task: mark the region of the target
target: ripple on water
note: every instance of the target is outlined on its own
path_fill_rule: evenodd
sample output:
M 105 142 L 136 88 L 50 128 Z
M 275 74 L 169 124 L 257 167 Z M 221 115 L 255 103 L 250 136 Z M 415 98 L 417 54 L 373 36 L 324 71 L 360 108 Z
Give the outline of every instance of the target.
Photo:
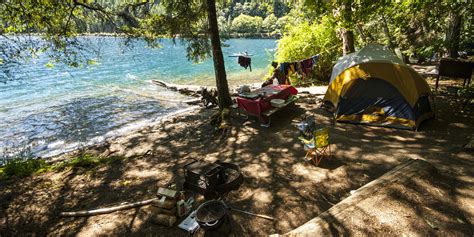
M 97 59 L 97 64 L 74 68 L 66 67 L 57 63 L 52 69 L 44 66 L 51 60 L 43 55 L 27 64 L 8 69 L 15 72 L 11 80 L 6 83 L 0 83 L 0 159 L 4 153 L 14 153 L 29 146 L 35 155 L 46 156 L 59 153 L 86 144 L 103 141 L 107 137 L 114 136 L 138 126 L 142 126 L 163 116 L 188 106 L 181 102 L 189 98 L 153 85 L 150 80 L 155 79 L 186 84 L 215 85 L 212 60 L 207 60 L 198 64 L 187 61 L 185 48 L 181 45 L 173 46 L 170 40 L 162 40 L 164 48 L 157 50 L 148 49 L 144 42 L 136 41 L 132 48 L 124 48 L 118 38 L 88 37 L 83 40 L 100 47 L 101 55 L 93 55 L 89 57 Z M 265 50 L 275 48 L 275 40 L 250 40 L 236 39 L 227 41 L 230 46 L 224 49 L 225 58 L 229 81 L 231 85 L 246 83 L 261 82 L 269 62 L 268 55 Z M 246 51 L 255 55 L 252 59 L 253 73 L 243 69 L 236 63 L 235 58 L 228 58 L 229 54 Z

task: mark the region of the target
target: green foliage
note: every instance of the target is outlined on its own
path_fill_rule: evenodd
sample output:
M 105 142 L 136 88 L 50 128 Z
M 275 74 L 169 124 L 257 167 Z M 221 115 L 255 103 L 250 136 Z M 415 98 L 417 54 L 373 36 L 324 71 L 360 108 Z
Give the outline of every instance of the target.
M 276 23 L 276 28 L 275 33 L 282 35 L 284 34 L 287 25 L 290 26 L 291 24 L 289 20 L 289 16 L 284 16 L 280 18 L 279 17 Z
M 287 31 L 296 25 L 297 25 L 304 22 L 318 22 L 320 19 L 320 17 L 311 12 L 308 12 L 308 9 L 304 7 L 306 6 L 299 4 L 295 4 L 297 5 L 293 5 L 291 11 L 290 11 L 285 15 L 277 19 L 275 26 L 275 30 L 274 33 L 277 34 L 282 35 Z
M 263 20 L 261 17 L 257 16 L 254 17 L 247 15 L 242 14 L 235 18 L 232 22 L 232 28 L 235 32 L 240 33 L 256 33 L 260 32 L 261 29 L 263 24 Z
M 80 167 L 87 168 L 95 166 L 102 163 L 105 159 L 103 157 L 99 157 L 94 155 L 89 154 L 85 154 L 83 155 L 72 159 L 68 162 L 68 166 L 73 167 Z
M 7 177 L 13 176 L 20 177 L 25 177 L 35 173 L 39 173 L 48 170 L 50 166 L 43 160 L 41 159 L 29 159 L 25 160 L 21 159 L 14 159 L 10 161 L 6 164 L 6 165 L 0 168 L 0 176 Z
M 273 7 L 272 5 L 273 12 L 275 15 L 275 16 L 279 18 L 287 14 L 290 10 L 290 8 L 289 1 L 279 0 L 273 0 Z
M 277 18 L 274 14 L 270 14 L 272 15 L 268 15 L 263 21 L 262 26 L 265 32 L 274 32 L 276 30 Z
M 321 80 L 328 80 L 332 71 L 332 67 L 334 63 L 340 55 L 340 39 L 337 37 L 335 29 L 335 22 L 328 17 L 322 19 L 321 23 L 315 23 L 311 24 L 307 23 L 302 23 L 290 28 L 288 32 L 278 41 L 276 56 L 277 62 L 290 62 L 302 60 L 317 54 L 320 54 L 320 58 L 315 68 L 314 78 Z
M 231 22 L 228 21 L 224 16 L 220 15 L 217 20 L 218 20 L 218 26 L 220 30 L 221 34 L 226 34 L 230 33 L 231 29 Z
M 471 86 L 459 89 L 457 93 L 459 95 L 457 96 L 463 97 L 467 99 L 474 99 L 474 85 L 471 85 Z
M 233 19 L 237 17 L 242 14 L 246 15 L 255 16 L 259 16 L 265 19 L 269 14 L 274 14 L 278 16 L 282 16 L 288 12 L 289 10 L 287 3 L 278 0 L 274 0 L 273 3 L 260 1 L 249 1 L 243 2 L 234 0 L 227 4 L 221 4 L 222 14 L 227 18 Z
M 93 168 L 103 164 L 108 164 L 120 161 L 124 158 L 118 156 L 104 157 L 86 153 L 82 155 L 69 159 L 65 161 L 51 164 L 52 163 L 48 163 L 43 159 L 24 159 L 18 158 L 10 160 L 7 164 L 0 168 L 0 179 L 7 179 L 13 177 L 17 177 L 21 178 L 29 176 L 34 174 L 38 174 L 43 172 L 54 171 L 58 171 L 66 169 L 77 168 Z

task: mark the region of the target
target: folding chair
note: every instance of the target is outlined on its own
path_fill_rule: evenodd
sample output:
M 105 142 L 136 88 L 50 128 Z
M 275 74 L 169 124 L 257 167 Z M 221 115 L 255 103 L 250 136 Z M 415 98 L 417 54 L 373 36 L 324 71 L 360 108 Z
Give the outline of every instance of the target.
M 308 161 L 313 161 L 317 167 L 321 161 L 325 157 L 331 157 L 331 151 L 329 141 L 329 128 L 325 127 L 327 128 L 323 128 L 313 131 L 313 138 L 309 139 L 306 139 L 300 135 L 299 139 L 303 142 L 305 150 L 307 151 L 305 158 Z

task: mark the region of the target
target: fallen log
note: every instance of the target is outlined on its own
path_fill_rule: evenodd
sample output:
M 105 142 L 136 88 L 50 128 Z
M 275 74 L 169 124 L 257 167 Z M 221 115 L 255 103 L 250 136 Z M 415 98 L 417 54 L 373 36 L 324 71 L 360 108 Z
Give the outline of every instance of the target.
M 182 101 L 185 103 L 191 105 L 196 105 L 200 103 L 201 103 L 201 99 L 189 99 L 191 100 Z
M 62 217 L 72 217 L 89 216 L 105 214 L 121 210 L 129 209 L 142 206 L 151 204 L 154 201 L 159 199 L 157 198 L 154 198 L 146 200 L 132 203 L 130 203 L 112 207 L 102 208 L 97 209 L 93 210 L 80 211 L 72 212 L 61 212 L 60 215 Z

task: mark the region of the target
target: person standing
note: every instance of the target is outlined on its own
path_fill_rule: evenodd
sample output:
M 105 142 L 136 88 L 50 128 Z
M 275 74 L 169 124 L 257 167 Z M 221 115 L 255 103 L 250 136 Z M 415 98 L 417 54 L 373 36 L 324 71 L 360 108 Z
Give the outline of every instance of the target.
M 276 79 L 278 80 L 278 84 L 290 84 L 284 72 L 280 70 L 280 69 L 277 62 L 273 61 L 272 63 L 273 71 L 272 76 L 268 79 L 262 84 L 262 87 L 273 84 L 273 80 Z

